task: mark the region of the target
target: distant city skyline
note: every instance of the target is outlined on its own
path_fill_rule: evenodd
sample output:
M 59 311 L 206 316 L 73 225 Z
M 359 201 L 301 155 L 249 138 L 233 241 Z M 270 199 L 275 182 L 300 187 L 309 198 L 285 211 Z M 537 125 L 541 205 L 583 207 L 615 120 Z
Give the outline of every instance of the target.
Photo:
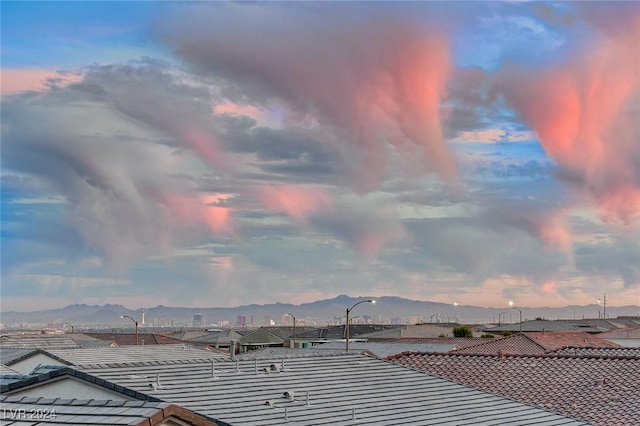
M 188 307 L 310 302 L 342 295 L 394 296 L 459 305 L 551 307 L 597 304 L 606 292 L 609 306 L 640 304 L 640 69 L 637 52 L 640 29 L 640 2 L 10 2 L 0 2 L 2 24 L 1 193 L 1 311 L 56 309 L 72 304 L 120 304 L 137 308 L 163 305 Z

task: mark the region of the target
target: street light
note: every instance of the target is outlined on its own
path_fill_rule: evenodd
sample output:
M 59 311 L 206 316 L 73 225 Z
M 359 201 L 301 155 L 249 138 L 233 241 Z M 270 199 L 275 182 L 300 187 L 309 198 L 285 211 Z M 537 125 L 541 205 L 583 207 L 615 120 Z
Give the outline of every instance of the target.
M 501 319 L 502 315 L 506 314 L 508 312 L 504 311 L 506 312 L 500 312 L 498 317 L 499 321 L 498 322 L 498 326 L 502 325 L 501 324 Z
M 295 316 L 290 313 L 286 313 L 286 315 L 290 316 L 293 320 L 293 348 L 296 348 L 296 320 Z
M 511 310 L 513 306 L 514 302 L 510 300 L 509 303 L 509 324 L 512 324 L 512 312 Z
M 431 322 L 433 323 L 437 321 L 434 321 L 434 317 L 437 317 L 441 315 L 437 313 L 432 315 L 431 316 Z
M 457 309 L 458 303 L 456 302 L 455 301 L 453 305 L 454 307 L 454 320 L 457 324 L 459 321 L 457 315 Z
M 371 303 L 375 304 L 377 302 L 374 300 L 370 299 L 368 300 L 364 300 L 356 303 L 352 306 L 351 307 L 346 309 L 346 323 L 345 327 L 346 343 L 346 350 L 348 353 L 349 349 L 349 315 L 352 310 L 358 305 L 364 303 Z
M 138 321 L 137 321 L 133 318 L 131 316 L 125 315 L 121 315 L 121 318 L 127 318 L 133 321 L 135 325 L 135 329 L 136 345 L 140 344 L 139 343 L 138 334 Z
M 522 310 L 516 307 L 513 307 L 513 309 L 516 309 L 519 313 L 519 332 L 522 333 Z

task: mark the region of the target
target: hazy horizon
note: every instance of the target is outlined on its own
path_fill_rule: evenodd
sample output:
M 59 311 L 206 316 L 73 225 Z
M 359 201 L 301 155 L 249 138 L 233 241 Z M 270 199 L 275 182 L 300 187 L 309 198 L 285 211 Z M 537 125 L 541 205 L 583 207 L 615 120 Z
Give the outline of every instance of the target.
M 140 306 L 234 306 L 280 302 L 297 304 L 346 294 L 385 295 L 459 305 L 554 307 L 597 304 L 606 292 L 609 307 L 640 304 L 640 65 L 636 59 L 640 29 L 640 2 L 506 2 L 1 2 L 2 94 L 1 309 L 24 312 L 78 304 Z

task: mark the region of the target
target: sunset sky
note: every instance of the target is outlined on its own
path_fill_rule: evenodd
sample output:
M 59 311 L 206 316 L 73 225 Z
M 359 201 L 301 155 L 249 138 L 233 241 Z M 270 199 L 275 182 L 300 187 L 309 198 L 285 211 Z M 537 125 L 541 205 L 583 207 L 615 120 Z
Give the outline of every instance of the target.
M 2 192 L 1 305 L 3 311 L 62 307 L 74 303 L 119 303 L 133 309 L 158 305 L 200 307 L 282 302 L 303 303 L 344 294 L 352 296 L 394 296 L 464 305 L 550 307 L 592 304 L 606 292 L 609 306 L 640 303 L 640 2 L 310 2 L 184 2 L 2 2 L 1 139 Z

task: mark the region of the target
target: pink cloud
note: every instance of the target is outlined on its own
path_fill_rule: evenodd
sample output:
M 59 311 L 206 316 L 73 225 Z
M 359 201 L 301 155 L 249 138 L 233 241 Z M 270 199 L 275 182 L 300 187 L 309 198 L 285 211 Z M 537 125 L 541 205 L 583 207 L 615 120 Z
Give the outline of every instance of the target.
M 215 166 L 222 167 L 225 163 L 220 149 L 218 139 L 209 132 L 203 131 L 196 128 L 177 129 L 178 137 L 190 146 L 204 159 L 210 164 Z
M 536 231 L 540 239 L 545 242 L 548 246 L 556 247 L 566 253 L 571 252 L 572 248 L 573 239 L 567 223 L 567 219 L 566 216 L 568 212 L 565 210 L 560 210 L 549 216 L 545 217 L 536 224 Z
M 1 85 L 0 94 L 3 96 L 29 91 L 41 91 L 48 90 L 49 86 L 48 82 L 55 80 L 60 85 L 65 85 L 82 79 L 79 75 L 62 74 L 55 70 L 45 69 L 11 69 L 3 68 L 0 72 Z
M 165 208 L 168 216 L 175 226 L 182 227 L 187 227 L 197 225 L 203 225 L 214 235 L 232 235 L 234 232 L 234 223 L 230 214 L 232 210 L 229 208 L 206 204 L 194 197 L 174 193 L 172 194 L 163 194 L 158 199 L 159 204 Z
M 266 104 L 275 99 L 284 103 L 286 109 L 308 124 L 310 116 L 327 131 L 332 133 L 331 139 L 343 155 L 343 170 L 357 190 L 368 191 L 375 189 L 388 170 L 392 151 L 400 153 L 397 165 L 412 172 L 436 172 L 450 182 L 457 174 L 454 156 L 445 143 L 441 127 L 440 104 L 446 95 L 446 85 L 452 68 L 447 40 L 419 19 L 387 13 L 386 9 L 371 9 L 363 15 L 362 10 L 345 6 L 344 12 L 328 22 L 322 12 L 313 8 L 279 7 L 255 9 L 250 6 L 233 5 L 209 15 L 205 9 L 190 17 L 181 16 L 165 37 L 176 49 L 177 53 L 197 64 L 201 71 L 224 77 L 240 90 L 241 99 L 248 99 L 255 104 Z M 238 29 L 248 25 L 261 35 L 262 43 L 256 44 L 255 37 Z
M 318 211 L 332 209 L 333 205 L 331 196 L 324 190 L 317 188 L 306 186 L 281 185 L 279 186 L 262 186 L 256 189 L 255 194 L 257 199 L 259 199 L 268 210 L 275 212 L 285 213 L 298 223 L 306 223 L 307 218 L 312 214 Z
M 640 92 L 640 62 L 637 49 L 640 38 L 640 16 L 636 16 L 634 30 L 628 33 L 615 32 L 608 38 L 601 40 L 597 46 L 578 57 L 572 58 L 560 67 L 536 73 L 515 68 L 502 75 L 500 85 L 508 101 L 536 132 L 546 152 L 562 166 L 570 170 L 580 178 L 581 186 L 591 201 L 600 211 L 603 219 L 629 224 L 640 219 L 640 124 L 638 120 Z

